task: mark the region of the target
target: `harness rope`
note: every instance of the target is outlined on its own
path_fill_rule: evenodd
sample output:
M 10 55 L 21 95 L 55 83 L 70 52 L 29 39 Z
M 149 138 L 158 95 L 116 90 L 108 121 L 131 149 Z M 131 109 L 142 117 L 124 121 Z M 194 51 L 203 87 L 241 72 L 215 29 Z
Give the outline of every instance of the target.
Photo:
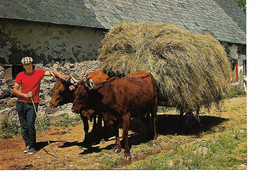
M 52 147 L 45 132 L 44 131 L 44 130 L 41 124 L 39 119 L 37 118 L 37 114 L 38 114 L 36 110 L 36 108 L 32 97 L 31 96 L 31 100 L 33 104 L 34 109 L 36 116 L 36 118 L 40 126 L 47 141 L 50 147 L 55 154 L 56 156 L 54 157 L 59 158 L 57 154 L 53 148 Z

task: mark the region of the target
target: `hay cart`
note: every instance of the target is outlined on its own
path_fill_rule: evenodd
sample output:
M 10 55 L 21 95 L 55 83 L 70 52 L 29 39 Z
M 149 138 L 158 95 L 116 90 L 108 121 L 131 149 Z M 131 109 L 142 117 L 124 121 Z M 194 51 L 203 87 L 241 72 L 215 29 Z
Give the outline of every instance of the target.
M 122 77 L 137 71 L 145 71 L 149 72 L 154 76 L 158 90 L 159 104 L 164 106 L 175 107 L 180 111 L 181 116 L 185 115 L 188 116 L 198 117 L 199 111 L 202 106 L 209 108 L 214 104 L 218 105 L 223 98 L 229 93 L 230 88 L 231 66 L 230 62 L 222 45 L 213 37 L 207 34 L 204 35 L 190 32 L 168 24 L 160 23 L 125 23 L 116 25 L 109 31 L 103 41 L 98 60 L 102 62 L 101 71 L 111 76 L 117 76 Z

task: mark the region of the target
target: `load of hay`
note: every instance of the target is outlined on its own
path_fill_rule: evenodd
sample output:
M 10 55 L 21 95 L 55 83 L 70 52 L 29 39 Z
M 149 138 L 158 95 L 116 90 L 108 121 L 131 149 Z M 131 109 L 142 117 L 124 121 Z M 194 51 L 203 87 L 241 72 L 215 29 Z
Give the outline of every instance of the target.
M 137 71 L 145 71 L 149 72 L 154 76 L 158 90 L 159 104 L 178 108 L 188 112 L 197 110 L 203 106 L 211 106 L 212 103 L 218 104 L 229 91 L 229 81 L 231 74 L 231 65 L 228 59 L 225 51 L 221 44 L 214 38 L 210 35 L 203 35 L 190 32 L 176 27 L 172 25 L 160 23 L 126 23 L 116 25 L 111 29 L 102 42 L 102 46 L 100 50 L 100 54 L 98 60 L 102 62 L 101 67 L 101 71 L 111 76 L 117 76 L 122 77 Z

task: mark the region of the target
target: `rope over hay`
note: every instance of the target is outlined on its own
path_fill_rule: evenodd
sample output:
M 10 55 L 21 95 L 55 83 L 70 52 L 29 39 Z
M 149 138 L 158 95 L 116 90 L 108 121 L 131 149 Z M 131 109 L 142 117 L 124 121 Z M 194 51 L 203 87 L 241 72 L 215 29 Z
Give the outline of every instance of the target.
M 203 35 L 191 32 L 168 24 L 160 23 L 126 23 L 116 25 L 112 28 L 103 40 L 98 60 L 102 62 L 101 71 L 111 76 L 117 76 L 122 77 L 138 71 L 146 71 L 150 73 L 154 76 L 158 90 L 159 100 L 159 104 L 169 106 L 176 107 L 185 111 L 195 111 L 203 106 L 209 107 L 213 103 L 218 104 L 223 99 L 225 95 L 229 93 L 229 80 L 231 76 L 231 65 L 229 60 L 223 47 L 215 38 L 210 35 Z

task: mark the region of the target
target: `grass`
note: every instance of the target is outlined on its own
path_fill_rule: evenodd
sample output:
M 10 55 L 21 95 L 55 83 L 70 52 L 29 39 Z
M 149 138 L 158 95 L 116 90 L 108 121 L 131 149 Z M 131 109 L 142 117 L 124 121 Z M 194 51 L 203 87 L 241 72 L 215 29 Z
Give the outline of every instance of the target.
M 244 90 L 233 87 L 232 89 L 231 87 L 229 94 L 224 98 L 226 99 L 230 99 L 240 97 L 245 97 L 247 94 Z M 167 112 L 175 110 L 177 108 L 172 107 L 162 106 L 158 106 L 158 113 L 167 113 Z M 222 108 L 221 110 L 224 111 L 222 110 L 226 110 Z
M 115 168 L 119 169 L 154 170 L 172 170 L 176 169 L 191 170 L 220 169 L 247 169 L 247 117 L 246 113 L 247 109 L 246 102 L 238 104 L 229 104 L 232 102 L 227 102 L 221 106 L 222 111 L 217 108 L 213 108 L 209 114 L 205 108 L 205 115 L 216 116 L 227 119 L 227 120 L 220 124 L 215 126 L 214 127 L 198 136 L 194 135 L 160 135 L 156 141 L 151 141 L 138 146 L 133 146 L 131 150 L 133 157 L 132 163 L 128 165 L 119 165 Z
M 199 134 L 181 133 L 173 133 L 159 134 L 158 139 L 155 141 L 151 140 L 142 142 L 143 143 L 132 144 L 131 148 L 132 162 L 130 163 L 124 160 L 124 152 L 123 145 L 121 153 L 114 153 L 112 149 L 114 142 L 113 140 L 108 141 L 105 145 L 93 146 L 93 149 L 88 149 L 84 148 L 84 154 L 72 153 L 66 157 L 63 162 L 74 167 L 68 169 L 90 169 L 94 170 L 99 169 L 133 169 L 138 170 L 145 169 L 150 170 L 152 169 L 157 170 L 161 169 L 168 170 L 177 170 L 182 169 L 186 170 L 221 169 L 247 169 L 247 107 L 246 98 L 234 98 L 227 100 L 218 108 L 213 106 L 209 113 L 207 109 L 202 109 L 201 112 L 206 117 L 208 122 L 215 117 L 219 119 L 226 119 L 204 131 L 201 130 Z M 73 122 L 68 116 L 57 124 L 62 128 L 72 122 L 73 126 L 82 119 L 78 118 Z M 173 115 L 178 113 L 175 109 L 171 108 L 162 111 Z M 78 151 L 82 152 L 83 148 Z M 74 149 L 75 146 L 69 149 Z
M 0 130 L 0 138 L 12 138 L 18 134 L 19 134 L 19 126 L 17 122 L 11 121 L 7 119 L 9 118 L 4 118 L 1 125 Z
M 80 116 L 81 115 L 76 115 L 76 116 L 72 118 L 67 115 L 69 114 L 65 114 L 63 119 L 59 121 L 57 121 L 54 125 L 54 126 L 59 127 L 63 127 L 74 126 L 80 123 L 82 120 Z
M 47 117 L 37 118 L 35 123 L 36 129 L 37 131 L 41 131 L 41 129 L 40 125 L 41 124 L 42 128 L 43 126 L 43 130 L 49 130 L 51 126 L 62 127 L 74 126 L 82 122 L 80 115 L 77 115 L 73 118 L 69 117 L 68 114 L 65 114 L 64 119 L 60 120 L 55 122 L 57 123 L 51 124 L 49 119 Z M 0 138 L 12 138 L 20 134 L 20 125 L 16 122 L 8 120 L 8 118 L 5 118 L 2 123 L 0 127 Z M 40 121 L 40 124 L 39 123 L 38 120 Z
M 172 107 L 162 106 L 158 106 L 158 113 L 166 113 L 175 109 L 177 108 Z
M 233 87 L 233 88 L 230 89 L 230 91 L 229 98 L 233 98 L 241 96 L 246 96 L 246 94 L 247 94 L 244 90 Z
M 227 133 L 206 142 L 200 141 L 173 147 L 173 149 L 168 152 L 162 152 L 156 156 L 152 156 L 148 158 L 144 161 L 137 162 L 130 167 L 126 167 L 125 169 L 157 169 L 161 170 L 170 169 L 232 169 L 240 169 L 246 166 L 247 161 L 246 158 L 246 146 L 238 150 L 232 150 L 237 148 L 240 139 L 229 138 L 225 138 L 230 134 Z
M 132 169 L 163 169 L 161 170 L 170 169 L 240 169 L 240 167 L 246 165 L 247 162 L 246 157 L 246 145 L 240 146 L 241 142 L 245 144 L 246 138 L 246 128 L 242 132 L 237 129 L 232 129 L 222 133 L 216 134 L 212 134 L 208 140 L 198 140 L 185 144 L 179 145 L 175 145 L 170 151 L 166 152 L 161 152 L 159 155 L 151 157 L 144 161 L 138 162 L 130 168 Z
M 35 122 L 36 128 L 37 131 L 41 131 L 41 130 L 40 123 L 43 128 L 43 130 L 49 130 L 51 125 L 50 121 L 47 117 L 44 117 L 36 119 L 36 124 Z

